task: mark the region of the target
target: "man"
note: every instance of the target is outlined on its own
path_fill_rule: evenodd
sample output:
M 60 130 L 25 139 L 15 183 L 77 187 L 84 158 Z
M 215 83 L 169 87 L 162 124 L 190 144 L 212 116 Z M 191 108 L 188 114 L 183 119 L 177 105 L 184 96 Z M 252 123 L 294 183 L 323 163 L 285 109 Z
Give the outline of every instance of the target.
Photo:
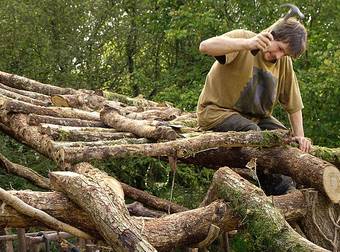
M 305 51 L 307 34 L 305 29 L 294 17 L 285 21 L 281 20 L 268 30 L 257 34 L 244 30 L 235 30 L 220 36 L 211 38 L 201 42 L 199 50 L 203 53 L 213 56 L 217 59 L 207 76 L 206 81 L 198 102 L 197 112 L 199 125 L 203 130 L 226 131 L 239 131 L 273 129 L 286 129 L 283 125 L 271 115 L 275 104 L 279 102 L 288 113 L 290 122 L 295 139 L 299 144 L 300 149 L 305 152 L 310 152 L 311 144 L 309 139 L 304 137 L 302 111 L 303 105 L 296 77 L 293 69 L 291 57 L 296 58 Z M 250 52 L 257 49 L 261 49 L 255 56 Z
M 311 141 L 304 136 L 302 112 L 303 106 L 298 84 L 293 68 L 291 57 L 296 58 L 304 52 L 306 47 L 307 33 L 303 25 L 293 18 L 286 20 L 280 20 L 267 30 L 258 34 L 245 30 L 234 30 L 223 35 L 207 39 L 200 44 L 199 50 L 203 53 L 214 56 L 216 60 L 206 78 L 206 82 L 199 98 L 197 110 L 198 122 L 201 129 L 217 131 L 236 131 L 286 129 L 284 125 L 272 116 L 273 107 L 279 102 L 287 112 L 295 140 L 299 143 L 299 148 L 305 152 L 309 152 L 311 147 Z

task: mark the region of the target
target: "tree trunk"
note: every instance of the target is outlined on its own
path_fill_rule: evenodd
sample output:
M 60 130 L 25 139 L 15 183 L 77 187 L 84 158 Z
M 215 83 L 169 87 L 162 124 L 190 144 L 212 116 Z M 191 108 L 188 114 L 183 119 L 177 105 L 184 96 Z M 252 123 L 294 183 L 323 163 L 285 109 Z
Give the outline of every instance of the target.
M 140 137 L 150 138 L 156 140 L 160 139 L 164 139 L 171 140 L 176 139 L 176 132 L 169 127 L 163 126 L 150 126 L 150 122 L 143 120 L 136 120 L 130 119 L 120 115 L 118 111 L 114 109 L 104 108 L 100 114 L 102 120 L 105 124 L 114 128 L 119 131 L 130 132 Z
M 63 88 L 47 84 L 44 84 L 37 81 L 20 76 L 14 74 L 10 74 L 5 72 L 0 72 L 0 82 L 6 85 L 17 89 L 21 89 L 25 90 L 39 93 L 47 95 L 60 94 L 69 94 L 76 93 L 77 91 L 73 89 L 69 88 Z
M 256 158 L 257 165 L 258 169 L 264 169 L 273 173 L 278 173 L 290 176 L 299 184 L 303 185 L 305 187 L 310 187 L 315 188 L 326 195 L 335 203 L 340 202 L 340 172 L 336 167 L 329 163 L 313 156 L 307 153 L 305 153 L 296 148 L 290 147 L 256 148 L 220 148 L 199 153 L 194 156 L 184 160 L 185 162 L 199 164 L 203 166 L 212 167 L 220 167 L 224 165 L 230 165 L 240 167 L 244 167 L 251 159 Z
M 255 249 L 260 249 L 272 251 L 309 251 L 313 252 L 320 251 L 328 251 L 320 247 L 303 238 L 291 228 L 277 209 L 273 207 L 270 198 L 267 198 L 262 190 L 253 185 L 228 168 L 224 167 L 215 172 L 210 191 L 215 192 L 218 197 L 230 202 L 232 207 L 243 220 L 244 218 L 245 227 L 254 239 L 254 244 L 258 247 Z
M 330 148 L 318 146 L 314 145 L 315 146 L 312 146 L 311 154 L 322 159 L 331 163 L 340 168 L 340 148 Z
M 139 107 L 160 107 L 165 106 L 156 102 L 150 101 L 143 98 L 139 97 L 132 98 L 124 95 L 112 92 L 107 91 L 103 91 L 103 95 L 106 99 L 123 103 L 127 105 Z
M 36 126 L 41 124 L 42 123 L 60 125 L 66 126 L 85 127 L 106 127 L 106 126 L 102 121 L 85 120 L 73 118 L 65 118 L 59 117 L 47 116 L 35 114 L 29 114 L 28 119 L 29 124 L 32 125 Z
M 59 164 L 68 163 L 74 163 L 96 159 L 98 160 L 105 159 L 112 157 L 151 156 L 157 157 L 162 156 L 176 156 L 181 158 L 188 156 L 196 156 L 200 152 L 209 149 L 221 146 L 238 147 L 246 145 L 249 146 L 270 146 L 281 145 L 285 142 L 290 140 L 287 136 L 287 131 L 264 131 L 262 132 L 230 132 L 210 133 L 200 134 L 199 136 L 167 142 L 146 144 L 134 145 L 107 146 L 103 147 L 87 147 L 79 148 L 73 147 L 56 150 L 54 154 L 55 159 Z
M 111 198 L 104 189 L 92 180 L 89 179 L 82 175 L 71 172 L 54 172 L 50 174 L 51 184 L 56 188 L 64 192 L 75 202 L 85 210 L 90 217 L 96 224 L 98 230 L 102 236 L 114 251 L 156 251 L 147 241 L 142 238 L 134 224 L 130 221 L 127 209 L 126 209 L 125 205 L 120 205 L 120 201 Z

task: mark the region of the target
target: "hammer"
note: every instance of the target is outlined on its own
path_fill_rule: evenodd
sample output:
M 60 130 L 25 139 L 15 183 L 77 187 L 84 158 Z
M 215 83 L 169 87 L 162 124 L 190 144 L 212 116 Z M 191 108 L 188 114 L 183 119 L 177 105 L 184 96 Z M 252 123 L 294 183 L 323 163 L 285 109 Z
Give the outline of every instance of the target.
M 292 17 L 296 15 L 302 19 L 304 18 L 304 14 L 300 11 L 298 7 L 292 4 L 288 3 L 282 5 L 279 7 L 288 7 L 291 9 L 288 12 L 284 17 L 282 22 L 288 21 L 287 20 L 291 17 Z M 254 57 L 259 51 L 259 49 L 253 49 L 255 50 L 251 50 L 251 52 L 253 55 Z M 275 34 L 272 30 L 272 34 L 275 38 Z

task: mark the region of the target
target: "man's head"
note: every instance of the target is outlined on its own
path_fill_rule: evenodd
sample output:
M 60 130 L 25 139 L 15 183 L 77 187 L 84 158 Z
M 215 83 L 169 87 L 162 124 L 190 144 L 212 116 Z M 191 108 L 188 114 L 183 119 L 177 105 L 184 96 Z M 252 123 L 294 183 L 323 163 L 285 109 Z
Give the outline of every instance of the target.
M 269 29 L 273 35 L 274 39 L 271 44 L 264 52 L 264 56 L 266 60 L 271 61 L 276 60 L 286 55 L 296 58 L 300 56 L 304 52 L 306 48 L 307 38 L 307 33 L 305 27 L 298 21 L 294 18 L 290 18 L 287 20 L 282 19 L 277 22 L 271 27 Z

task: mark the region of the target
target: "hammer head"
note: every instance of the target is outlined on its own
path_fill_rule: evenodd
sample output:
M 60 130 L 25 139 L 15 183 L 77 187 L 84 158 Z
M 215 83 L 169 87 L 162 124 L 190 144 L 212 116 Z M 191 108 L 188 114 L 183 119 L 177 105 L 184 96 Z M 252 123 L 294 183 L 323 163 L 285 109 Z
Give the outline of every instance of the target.
M 288 3 L 281 5 L 281 7 L 289 7 L 290 9 L 288 13 L 284 16 L 284 21 L 288 20 L 290 17 L 297 16 L 302 19 L 304 18 L 304 14 L 300 11 L 298 7 L 292 4 Z

